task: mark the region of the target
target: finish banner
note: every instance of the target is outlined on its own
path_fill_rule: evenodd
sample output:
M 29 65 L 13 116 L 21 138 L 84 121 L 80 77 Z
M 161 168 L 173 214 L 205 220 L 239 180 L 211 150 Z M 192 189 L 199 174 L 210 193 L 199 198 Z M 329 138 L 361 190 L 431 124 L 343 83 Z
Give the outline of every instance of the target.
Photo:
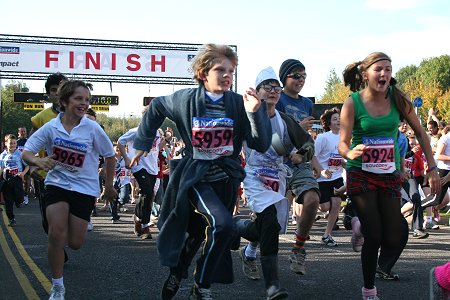
M 52 73 L 59 72 L 66 74 L 89 75 L 120 76 L 139 76 L 148 77 L 189 79 L 193 77 L 190 64 L 197 51 L 193 50 L 153 49 L 131 48 L 100 46 L 87 46 L 74 43 L 74 45 L 66 45 L 35 43 L 28 42 L 22 43 L 0 41 L 0 72 Z

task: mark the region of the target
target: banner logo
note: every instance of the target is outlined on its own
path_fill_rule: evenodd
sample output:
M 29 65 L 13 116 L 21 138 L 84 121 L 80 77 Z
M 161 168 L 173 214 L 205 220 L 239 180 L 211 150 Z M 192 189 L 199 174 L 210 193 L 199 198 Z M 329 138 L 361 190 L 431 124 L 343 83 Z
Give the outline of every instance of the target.
M 0 54 L 20 54 L 20 47 L 7 47 L 4 46 L 0 47 Z

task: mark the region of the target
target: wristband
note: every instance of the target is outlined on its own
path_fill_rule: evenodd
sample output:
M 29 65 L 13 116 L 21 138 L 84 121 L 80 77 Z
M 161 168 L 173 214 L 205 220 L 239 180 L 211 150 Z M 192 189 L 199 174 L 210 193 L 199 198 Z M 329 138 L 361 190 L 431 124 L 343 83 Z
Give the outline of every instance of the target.
M 427 170 L 427 173 L 429 173 L 437 169 L 437 166 L 436 165 L 432 167 Z

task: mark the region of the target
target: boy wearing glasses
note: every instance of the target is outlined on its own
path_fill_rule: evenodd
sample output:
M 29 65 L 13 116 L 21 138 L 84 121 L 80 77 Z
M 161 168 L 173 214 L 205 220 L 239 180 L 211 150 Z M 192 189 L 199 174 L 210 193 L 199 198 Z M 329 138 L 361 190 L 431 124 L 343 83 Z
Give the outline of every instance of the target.
M 295 235 L 295 242 L 289 257 L 290 265 L 290 270 L 298 274 L 304 275 L 306 271 L 305 266 L 306 253 L 304 247 L 305 243 L 308 238 L 310 230 L 315 220 L 319 204 L 319 187 L 317 182 L 313 175 L 311 164 L 304 159 L 303 162 L 297 163 L 293 161 L 292 166 L 293 175 L 289 182 L 289 187 L 297 203 L 303 205 L 299 220 L 297 220 L 297 227 Z M 307 130 L 312 127 L 313 121 L 312 113 L 313 109 L 313 104 L 311 100 L 299 94 L 305 83 L 306 76 L 305 67 L 299 60 L 293 59 L 287 59 L 282 64 L 279 71 L 279 76 L 284 88 L 279 101 L 276 107 L 277 110 L 293 117 L 303 129 Z
M 285 114 L 276 111 L 275 106 L 278 101 L 282 90 L 276 74 L 272 68 L 268 67 L 259 73 L 255 82 L 257 96 L 265 101 L 272 128 L 272 146 L 263 153 L 245 146 L 246 165 L 245 170 L 247 175 L 244 180 L 244 186 L 250 209 L 256 213 L 256 219 L 252 222 L 248 220 L 239 220 L 235 223 L 239 234 L 251 242 L 240 250 L 239 254 L 243 264 L 242 268 L 246 276 L 251 279 L 258 279 L 259 275 L 256 263 L 256 246 L 259 241 L 261 255 L 260 259 L 268 299 L 284 299 L 288 297 L 286 290 L 280 287 L 278 275 L 278 265 L 279 233 L 285 233 L 289 214 L 289 203 L 285 196 L 286 188 L 286 178 L 290 172 L 284 164 L 294 147 L 307 151 L 310 159 L 314 152 L 314 142 L 308 133 L 300 127 L 294 119 Z

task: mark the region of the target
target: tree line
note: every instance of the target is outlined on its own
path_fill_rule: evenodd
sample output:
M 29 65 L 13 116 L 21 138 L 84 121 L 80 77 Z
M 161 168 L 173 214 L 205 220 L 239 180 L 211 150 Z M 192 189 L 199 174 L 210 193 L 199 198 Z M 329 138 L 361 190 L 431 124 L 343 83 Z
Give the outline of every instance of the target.
M 420 97 L 423 101 L 422 107 L 418 108 L 418 114 L 422 121 L 426 121 L 429 109 L 434 108 L 439 119 L 444 120 L 447 124 L 450 120 L 450 55 L 440 55 L 442 56 L 423 59 L 419 65 L 411 65 L 400 68 L 394 76 L 400 89 L 402 89 L 411 100 Z M 343 103 L 351 92 L 348 88 L 344 86 L 343 81 L 333 68 L 327 78 L 324 94 L 319 99 L 317 103 L 326 104 Z
M 406 94 L 411 100 L 417 97 L 421 97 L 423 101 L 422 107 L 418 108 L 418 114 L 425 122 L 429 108 L 434 108 L 438 117 L 447 122 L 450 120 L 450 55 L 440 55 L 442 56 L 423 59 L 419 65 L 411 65 L 400 68 L 394 76 L 397 80 L 397 84 Z M 23 104 L 14 103 L 13 98 L 14 92 L 29 92 L 29 88 L 22 81 L 11 81 L 2 88 L 1 95 L 1 130 L 0 134 L 3 136 L 9 133 L 17 134 L 17 127 L 24 127 L 31 130 L 31 117 L 35 115 L 38 111 L 27 111 L 23 110 Z M 136 116 L 122 117 L 109 116 L 105 114 L 98 114 L 97 121 L 104 126 L 105 130 L 112 141 L 116 141 L 125 132 L 137 126 L 142 118 Z M 327 78 L 324 92 L 322 96 L 318 99 L 317 103 L 322 104 L 342 104 L 351 92 L 344 84 L 340 76 L 332 69 Z M 170 120 L 166 119 L 162 126 L 164 130 L 168 127 L 172 128 L 176 137 L 180 137 L 179 133 L 174 123 Z
M 37 111 L 23 110 L 23 103 L 14 103 L 14 92 L 29 92 L 29 88 L 22 81 L 10 81 L 1 89 L 1 107 L 0 111 L 2 116 L 1 121 L 1 133 L 2 139 L 7 134 L 12 134 L 17 135 L 17 129 L 20 127 L 26 127 L 28 132 L 32 127 L 31 118 L 39 112 Z M 117 141 L 119 137 L 130 129 L 138 126 L 141 120 L 141 117 L 135 116 L 126 116 L 120 117 L 114 116 L 110 116 L 100 113 L 97 116 L 97 122 L 102 125 L 110 138 L 113 142 Z M 161 128 L 165 130 L 167 126 L 172 128 L 175 136 L 179 138 L 179 133 L 174 123 L 167 118 L 162 125 Z

